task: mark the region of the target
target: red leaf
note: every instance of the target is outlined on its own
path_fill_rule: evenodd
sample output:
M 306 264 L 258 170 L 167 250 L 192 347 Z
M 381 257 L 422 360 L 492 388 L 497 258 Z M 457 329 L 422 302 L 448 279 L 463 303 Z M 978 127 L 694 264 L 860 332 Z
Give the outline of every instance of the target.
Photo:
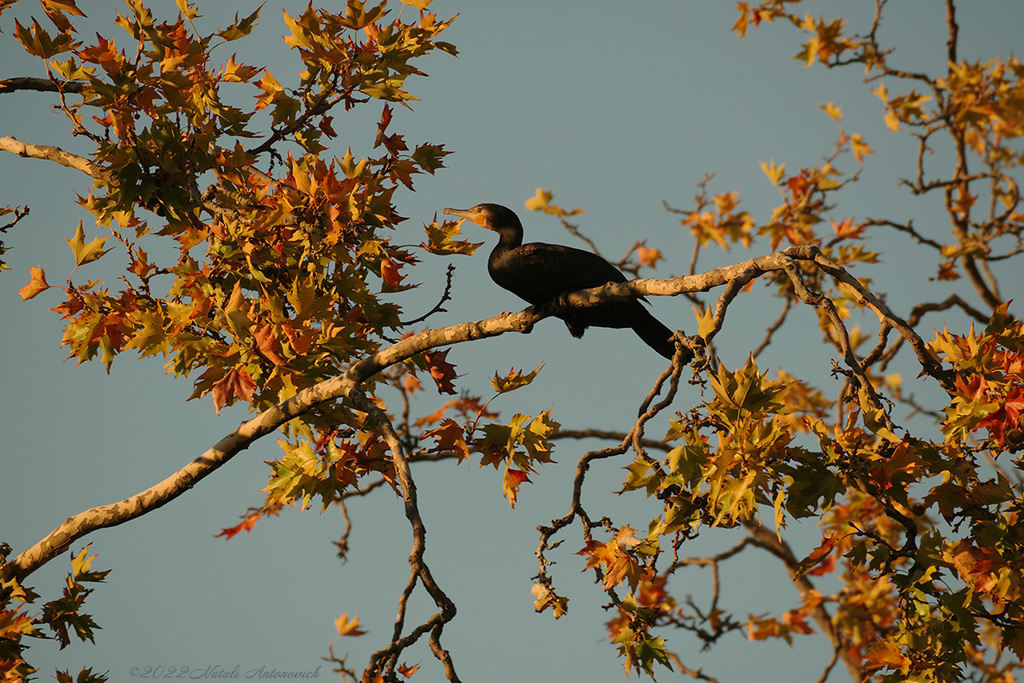
M 453 394 L 457 394 L 453 382 L 457 376 L 454 366 L 446 361 L 446 357 L 450 349 L 447 349 L 443 352 L 424 352 L 423 356 L 428 370 L 435 382 L 440 393 Z

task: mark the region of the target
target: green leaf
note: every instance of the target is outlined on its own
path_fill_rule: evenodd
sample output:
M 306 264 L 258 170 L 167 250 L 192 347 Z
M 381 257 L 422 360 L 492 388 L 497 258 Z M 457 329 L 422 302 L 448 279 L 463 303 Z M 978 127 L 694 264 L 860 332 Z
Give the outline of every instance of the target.
M 80 220 L 73 239 L 65 239 L 74 254 L 76 266 L 80 266 L 97 260 L 110 250 L 103 250 L 104 244 L 108 237 L 98 237 L 88 243 L 85 242 L 85 236 L 82 223 Z
M 497 392 L 501 393 L 505 393 L 513 391 L 519 388 L 530 384 L 542 368 L 544 364 L 542 363 L 536 367 L 534 371 L 524 375 L 522 372 L 511 369 L 508 375 L 501 379 L 496 372 L 491 381 L 492 385 Z

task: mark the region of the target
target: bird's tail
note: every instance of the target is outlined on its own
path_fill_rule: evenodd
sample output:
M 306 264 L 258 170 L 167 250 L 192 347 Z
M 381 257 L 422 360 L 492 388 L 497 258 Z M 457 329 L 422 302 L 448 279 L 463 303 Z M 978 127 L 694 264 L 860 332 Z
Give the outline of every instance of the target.
M 645 319 L 636 322 L 632 327 L 635 333 L 650 347 L 667 359 L 672 359 L 675 352 L 675 344 L 672 339 L 674 332 L 651 315 L 647 315 Z

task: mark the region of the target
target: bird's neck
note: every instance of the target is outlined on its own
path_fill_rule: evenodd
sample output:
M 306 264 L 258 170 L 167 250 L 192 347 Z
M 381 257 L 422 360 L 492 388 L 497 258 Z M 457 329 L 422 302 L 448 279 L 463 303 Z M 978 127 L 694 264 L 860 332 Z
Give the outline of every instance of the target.
M 521 227 L 517 226 L 504 226 L 497 230 L 499 237 L 499 242 L 495 249 L 506 250 L 514 249 L 522 245 L 523 239 L 523 231 Z

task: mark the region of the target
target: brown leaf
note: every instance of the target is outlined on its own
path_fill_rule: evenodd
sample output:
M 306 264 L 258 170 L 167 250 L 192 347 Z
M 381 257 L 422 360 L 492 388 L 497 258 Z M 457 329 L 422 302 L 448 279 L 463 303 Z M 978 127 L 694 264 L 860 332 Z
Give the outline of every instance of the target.
M 222 406 L 232 404 L 236 398 L 251 403 L 256 385 L 248 372 L 244 369 L 231 368 L 225 376 L 212 385 L 212 397 L 217 415 Z
M 439 393 L 456 394 L 456 392 L 453 381 L 457 376 L 454 366 L 446 361 L 446 357 L 450 349 L 440 352 L 424 352 L 423 356 L 428 369 L 437 386 Z

